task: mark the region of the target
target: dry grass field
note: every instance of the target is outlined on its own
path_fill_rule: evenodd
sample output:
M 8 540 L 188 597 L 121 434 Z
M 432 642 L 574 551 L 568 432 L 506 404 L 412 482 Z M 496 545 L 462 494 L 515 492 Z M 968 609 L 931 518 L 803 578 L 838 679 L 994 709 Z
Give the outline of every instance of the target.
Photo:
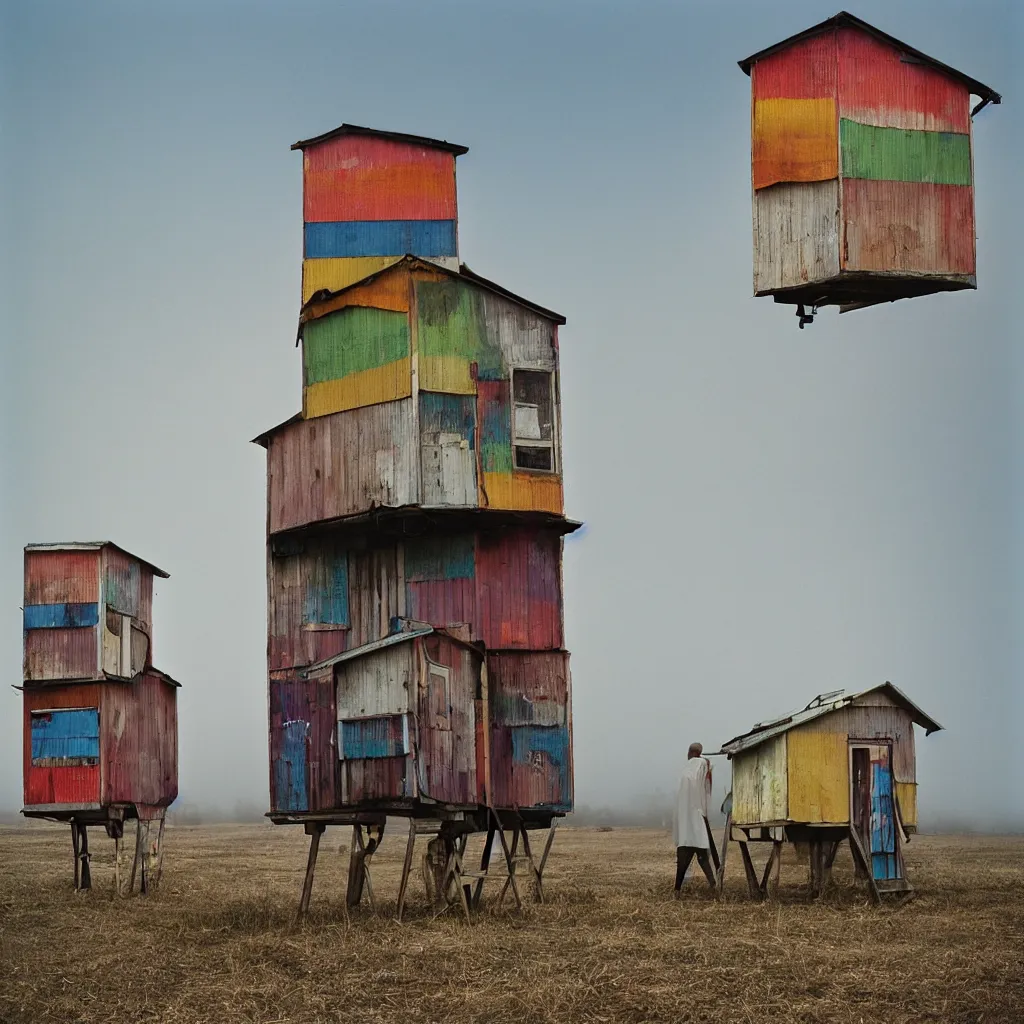
M 816 904 L 807 898 L 805 870 L 788 849 L 777 901 L 750 903 L 734 848 L 723 902 L 711 901 L 694 880 L 679 903 L 671 899 L 673 855 L 665 835 L 654 831 L 561 829 L 546 874 L 546 903 L 521 913 L 484 906 L 470 927 L 450 912 L 431 920 L 421 880 L 413 888 L 407 923 L 392 921 L 405 834 L 389 832 L 373 867 L 380 913 L 358 912 L 347 929 L 341 909 L 349 835 L 338 827 L 324 835 L 310 918 L 300 929 L 292 925 L 304 867 L 306 840 L 300 828 L 257 826 L 169 827 L 163 886 L 154 896 L 113 899 L 110 841 L 98 833 L 93 842 L 93 891 L 71 892 L 70 830 L 63 826 L 0 827 L 0 1019 L 6 1024 L 57 1022 L 195 1024 L 199 1022 L 461 1022 L 755 1022 L 1024 1021 L 1024 839 L 918 836 L 908 847 L 908 870 L 919 891 L 910 902 L 874 909 L 854 882 L 847 850 L 836 859 L 835 886 Z

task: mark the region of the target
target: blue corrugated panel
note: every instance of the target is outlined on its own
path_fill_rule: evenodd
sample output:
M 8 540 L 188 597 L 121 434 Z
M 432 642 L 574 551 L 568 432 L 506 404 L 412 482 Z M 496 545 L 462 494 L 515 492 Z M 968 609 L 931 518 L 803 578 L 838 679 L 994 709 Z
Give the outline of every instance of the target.
M 476 396 L 427 392 L 420 392 L 420 434 L 439 433 L 450 433 L 457 434 L 467 440 L 471 449 L 475 447 L 474 431 L 476 411 Z
M 275 803 L 276 808 L 291 811 L 302 811 L 308 809 L 308 800 L 306 778 L 307 748 L 306 740 L 309 729 L 309 723 L 299 720 L 283 722 L 283 732 L 282 755 L 274 761 Z
M 69 759 L 91 759 L 98 762 L 99 754 L 99 730 L 98 709 L 55 710 L 51 712 L 33 713 L 31 717 L 31 734 L 32 760 Z
M 433 538 L 426 538 L 408 542 L 405 548 L 405 567 L 406 579 L 410 582 L 463 579 L 472 579 L 475 573 L 475 542 L 473 533 Z
M 307 581 L 303 612 L 303 622 L 342 625 L 349 623 L 347 565 L 347 552 L 337 552 L 325 551 L 313 569 Z
M 339 721 L 338 742 L 341 760 L 403 756 L 409 752 L 408 720 L 405 715 L 394 715 L 352 720 Z
M 891 773 L 889 765 L 877 761 L 872 763 L 871 807 L 871 844 L 873 876 L 877 879 L 892 879 L 898 877 L 895 853 L 895 839 Z
M 555 809 L 569 809 L 569 735 L 567 726 L 521 726 L 511 728 L 512 752 L 513 761 L 522 764 L 534 764 L 538 757 L 553 768 L 557 774 L 560 800 L 552 805 Z
M 418 255 L 432 257 L 456 257 L 456 224 L 454 220 L 398 220 L 392 221 L 314 222 L 305 223 L 305 259 L 344 257 Z
M 91 627 L 97 625 L 99 616 L 98 603 L 60 603 L 43 605 L 29 605 L 24 608 L 24 629 Z

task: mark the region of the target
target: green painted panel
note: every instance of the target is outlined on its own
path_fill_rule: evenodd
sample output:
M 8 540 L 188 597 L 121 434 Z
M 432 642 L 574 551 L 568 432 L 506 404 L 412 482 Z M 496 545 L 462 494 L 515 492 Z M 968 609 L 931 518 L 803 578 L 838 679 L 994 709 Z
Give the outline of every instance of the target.
M 410 339 L 408 317 L 406 313 L 363 307 L 350 307 L 306 324 L 303 333 L 305 385 L 309 385 L 342 378 L 354 373 L 379 367 L 410 355 Z
M 865 125 L 842 118 L 840 125 L 841 171 L 842 177 L 969 186 L 972 182 L 970 138 L 965 134 L 913 130 Z
M 476 290 L 458 281 L 419 281 L 416 286 L 417 305 L 419 320 L 418 348 L 424 356 L 438 356 L 457 357 L 477 363 L 479 375 L 483 380 L 502 376 L 501 352 L 496 338 L 490 338 L 483 298 Z

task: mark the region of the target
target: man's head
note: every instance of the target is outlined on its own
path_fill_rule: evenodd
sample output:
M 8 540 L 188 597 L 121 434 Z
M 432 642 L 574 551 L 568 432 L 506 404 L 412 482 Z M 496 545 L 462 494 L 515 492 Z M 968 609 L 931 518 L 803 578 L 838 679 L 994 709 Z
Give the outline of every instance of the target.
M 688 759 L 700 757 L 703 749 L 702 744 L 698 743 L 692 743 L 688 749 Z

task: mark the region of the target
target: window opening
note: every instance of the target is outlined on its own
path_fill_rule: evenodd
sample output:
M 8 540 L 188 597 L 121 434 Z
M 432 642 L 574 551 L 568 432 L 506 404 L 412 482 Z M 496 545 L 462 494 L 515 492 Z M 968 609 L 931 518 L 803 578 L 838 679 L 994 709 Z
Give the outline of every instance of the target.
M 553 374 L 547 371 L 514 369 L 512 377 L 513 403 L 513 434 L 514 462 L 517 469 L 547 472 L 555 472 Z

